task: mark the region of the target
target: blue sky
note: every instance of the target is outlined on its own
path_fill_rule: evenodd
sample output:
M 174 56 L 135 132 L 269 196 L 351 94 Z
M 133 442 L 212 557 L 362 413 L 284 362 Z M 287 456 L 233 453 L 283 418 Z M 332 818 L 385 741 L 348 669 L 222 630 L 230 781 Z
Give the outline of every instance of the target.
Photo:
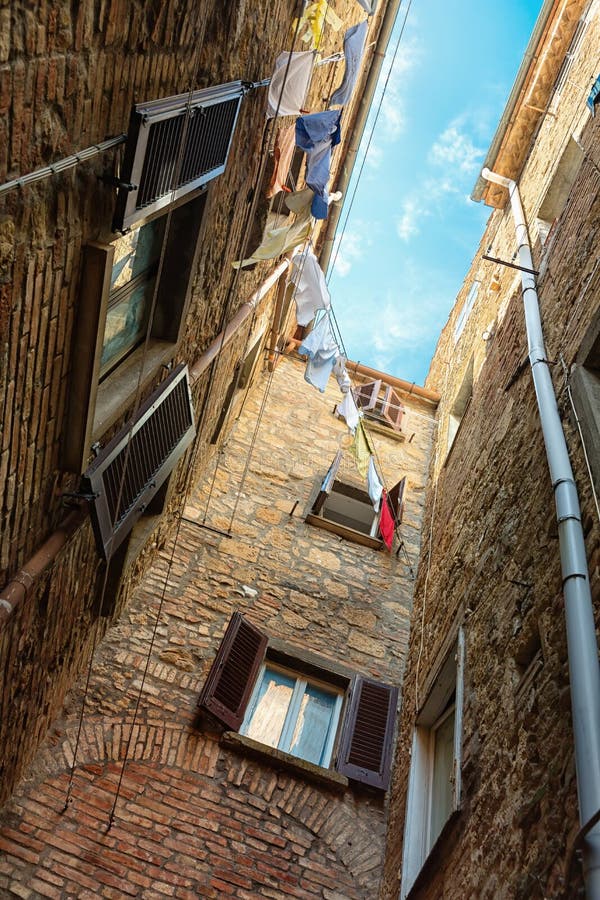
M 541 0 L 504 0 L 500 4 L 470 0 L 413 0 L 381 111 L 329 283 L 335 311 L 349 358 L 420 384 L 424 382 L 435 345 L 476 250 L 490 210 L 468 198 L 496 128 L 541 5 Z M 405 11 L 403 2 L 384 64 L 383 74 L 371 117 L 377 107 Z M 371 127 L 369 122 L 354 174 L 358 174 Z M 347 218 L 343 209 L 338 234 Z M 345 200 L 352 196 L 352 183 Z

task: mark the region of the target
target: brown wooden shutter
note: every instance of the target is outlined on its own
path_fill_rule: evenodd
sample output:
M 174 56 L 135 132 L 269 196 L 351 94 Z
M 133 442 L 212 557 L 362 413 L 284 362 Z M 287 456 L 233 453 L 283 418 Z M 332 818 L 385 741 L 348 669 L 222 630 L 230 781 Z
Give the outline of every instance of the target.
M 83 475 L 81 483 L 82 491 L 94 497 L 90 505 L 93 526 L 99 552 L 107 560 L 129 533 L 193 439 L 195 430 L 187 367 L 181 364 L 140 407 L 135 417 L 127 422 L 121 430 L 100 453 Z
M 311 510 L 312 514 L 317 514 L 321 511 L 326 499 L 331 491 L 333 485 L 343 457 L 343 451 L 339 449 L 324 479 L 319 492 Z
M 387 386 L 386 392 L 382 407 L 382 414 L 385 419 L 395 431 L 401 431 L 401 425 L 404 409 L 399 396 L 391 386 Z
M 376 380 L 354 388 L 353 393 L 354 398 L 357 405 L 360 409 L 367 410 L 374 409 L 378 399 L 378 395 L 381 387 L 381 380 Z
M 199 698 L 197 706 L 210 712 L 222 723 L 233 730 L 238 730 L 243 720 L 247 704 L 253 689 L 256 677 L 263 660 L 267 644 L 267 637 L 239 613 L 235 611 L 230 621 Z
M 406 480 L 406 476 L 404 476 L 398 483 L 391 488 L 388 494 L 388 501 L 397 526 L 401 523 L 403 515 L 404 503 L 403 499 L 404 495 Z
M 241 80 L 231 83 L 196 91 L 191 96 L 187 93 L 136 105 L 132 112 L 113 226 L 114 230 L 125 231 L 180 197 L 201 187 L 224 171 L 245 87 Z M 189 108 L 189 120 L 185 123 Z
M 392 756 L 392 748 L 398 693 L 398 688 L 370 679 L 357 676 L 352 683 L 350 704 L 345 718 L 338 755 L 337 770 L 351 779 L 386 791 L 389 786 Z

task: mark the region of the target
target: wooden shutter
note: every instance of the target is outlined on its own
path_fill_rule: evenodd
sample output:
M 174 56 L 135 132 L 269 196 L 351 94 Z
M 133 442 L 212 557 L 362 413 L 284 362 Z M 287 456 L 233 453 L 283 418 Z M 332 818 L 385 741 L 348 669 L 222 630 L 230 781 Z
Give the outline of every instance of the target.
M 353 395 L 356 403 L 359 408 L 365 410 L 369 410 L 374 408 L 377 402 L 379 391 L 381 387 L 381 380 L 376 380 L 357 387 L 353 388 Z
M 321 510 L 327 497 L 331 491 L 333 485 L 343 457 L 343 451 L 339 449 L 324 479 L 319 492 L 311 510 L 312 514 L 318 514 Z
M 235 611 L 230 621 L 199 698 L 197 706 L 210 712 L 222 723 L 233 730 L 238 730 L 243 720 L 247 704 L 253 689 L 255 680 L 263 660 L 267 644 L 267 637 L 239 613 Z
M 195 430 L 187 367 L 181 364 L 171 374 L 141 406 L 138 412 L 109 443 L 83 475 L 81 485 L 83 492 L 95 496 L 90 505 L 93 526 L 99 552 L 107 560 L 128 534 L 194 438 Z
M 382 415 L 395 431 L 400 431 L 404 408 L 400 401 L 400 397 L 392 387 L 388 386 L 386 390 L 385 396 L 382 407 Z
M 245 87 L 241 81 L 230 83 L 193 92 L 191 96 L 187 93 L 136 105 L 132 112 L 113 225 L 114 230 L 127 230 L 156 211 L 188 193 L 201 187 L 224 171 Z
M 388 494 L 388 499 L 391 511 L 394 517 L 395 524 L 398 525 L 401 523 L 403 515 L 404 503 L 403 499 L 404 495 L 406 480 L 406 476 L 404 476 L 398 483 L 391 488 Z
M 385 790 L 389 787 L 392 756 L 392 746 L 398 694 L 398 688 L 367 678 L 357 676 L 352 683 L 350 704 L 345 718 L 336 768 L 339 772 L 356 781 Z

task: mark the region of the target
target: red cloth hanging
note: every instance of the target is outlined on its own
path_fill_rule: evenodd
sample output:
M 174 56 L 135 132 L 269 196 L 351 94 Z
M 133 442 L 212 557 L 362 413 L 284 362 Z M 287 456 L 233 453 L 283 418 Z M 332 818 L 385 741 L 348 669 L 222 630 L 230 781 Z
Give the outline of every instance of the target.
M 382 497 L 382 503 L 379 527 L 382 538 L 388 550 L 391 550 L 392 546 L 395 528 L 394 525 L 394 518 L 391 512 L 386 491 L 384 489 Z

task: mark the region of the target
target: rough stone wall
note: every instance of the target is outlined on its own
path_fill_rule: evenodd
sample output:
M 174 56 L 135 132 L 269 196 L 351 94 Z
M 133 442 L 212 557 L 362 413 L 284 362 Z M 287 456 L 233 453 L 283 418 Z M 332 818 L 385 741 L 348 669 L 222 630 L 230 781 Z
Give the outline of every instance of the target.
M 565 627 L 555 510 L 528 360 L 521 297 L 511 270 L 500 271 L 500 289 L 494 291 L 495 267 L 476 258 L 437 349 L 428 383 L 442 390 L 436 450 L 429 485 L 421 561 L 415 599 L 390 821 L 390 835 L 383 898 L 398 897 L 411 742 L 416 714 L 425 700 L 424 687 L 452 625 L 463 622 L 465 634 L 465 673 L 461 810 L 442 835 L 410 896 L 428 898 L 554 898 L 579 896 L 581 877 L 577 861 L 567 869 L 578 823 Z M 538 283 L 543 327 L 558 401 L 581 500 L 593 599 L 600 614 L 600 532 L 582 451 L 565 390 L 561 356 L 568 369 L 575 360 L 584 335 L 599 310 L 600 292 L 596 248 L 600 226 L 599 171 L 597 166 L 598 120 L 588 118 L 580 136 L 585 156 L 566 205 L 543 252 Z M 581 74 L 576 64 L 572 77 L 579 86 L 576 103 L 563 97 L 559 136 L 557 119 L 543 125 L 522 176 L 524 206 L 530 223 L 542 199 L 556 153 L 581 116 L 591 46 L 584 44 Z M 492 242 L 493 255 L 510 261 L 516 245 L 511 210 L 493 213 L 479 248 L 484 253 Z M 448 415 L 472 356 L 475 374 L 472 397 L 449 455 L 446 450 Z M 472 279 L 482 278 L 479 296 L 459 342 L 454 345 L 454 326 Z M 522 678 L 538 652 L 542 663 Z M 491 323 L 492 338 L 486 344 L 480 336 Z M 597 45 L 597 20 L 587 37 Z
M 295 4 L 290 0 L 272 2 L 129 4 L 88 0 L 79 4 L 14 1 L 0 8 L 0 182 L 22 175 L 127 130 L 132 103 L 186 91 L 192 77 L 196 88 L 237 79 L 259 80 L 270 76 L 274 57 L 289 44 Z M 98 177 L 116 172 L 123 150 L 110 151 L 48 180 L 5 194 L 0 200 L 0 397 L 4 421 L 0 441 L 0 584 L 5 585 L 66 516 L 61 493 L 77 487 L 77 478 L 61 469 L 61 442 L 69 439 L 64 427 L 81 284 L 82 247 L 90 240 L 109 240 L 115 194 Z M 6 797 L 61 704 L 65 690 L 86 660 L 90 643 L 99 639 L 105 627 L 95 609 L 103 571 L 95 552 L 91 530 L 86 524 L 70 542 L 44 577 L 28 589 L 26 603 L 2 619 L 0 634 L 1 727 L 0 752 L 0 797 Z M 192 364 L 268 273 L 268 263 L 237 277 L 230 263 L 240 256 L 252 219 L 249 193 L 257 179 L 263 139 L 266 92 L 263 88 L 243 100 L 226 172 L 210 186 L 204 215 L 206 222 L 179 359 Z M 222 354 L 217 367 L 202 376 L 193 390 L 197 408 L 203 410 L 203 432 L 197 452 L 186 456 L 175 477 L 174 497 L 163 520 L 124 580 L 116 613 L 122 608 L 153 554 L 164 543 L 186 489 L 203 469 L 212 451 L 208 443 L 246 336 L 243 331 Z M 345 23 L 354 22 L 361 11 L 354 0 L 339 0 L 333 5 Z M 321 109 L 329 72 L 319 70 L 311 100 Z M 341 48 L 342 33 L 326 30 L 323 52 Z
M 0 819 L 0 889 L 20 896 L 147 897 L 321 898 L 328 900 L 369 900 L 378 894 L 385 835 L 386 805 L 378 792 L 316 784 L 281 764 L 253 759 L 219 742 L 214 726 L 197 715 L 196 700 L 232 611 L 239 610 L 273 638 L 388 682 L 401 683 L 413 582 L 407 560 L 360 546 L 303 522 L 309 502 L 348 429 L 331 412 L 340 395 L 333 381 L 323 396 L 304 382 L 302 363 L 284 357 L 271 378 L 266 374 L 249 394 L 219 461 L 211 497 L 212 470 L 185 508 L 175 548 L 168 542 L 120 619 L 107 634 L 94 656 L 70 804 L 63 812 L 83 695 L 82 681 L 70 694 L 64 711 Z M 432 405 L 407 396 L 404 441 L 378 434 L 372 436 L 388 483 L 407 474 L 406 512 L 402 532 L 412 567 L 416 560 L 433 423 Z M 113 826 L 106 830 L 128 743 L 128 757 Z M 233 513 L 232 538 L 199 527 L 204 517 L 212 528 L 227 530 Z M 255 430 L 266 390 L 265 414 Z M 353 468 L 347 462 L 343 477 L 352 478 Z

